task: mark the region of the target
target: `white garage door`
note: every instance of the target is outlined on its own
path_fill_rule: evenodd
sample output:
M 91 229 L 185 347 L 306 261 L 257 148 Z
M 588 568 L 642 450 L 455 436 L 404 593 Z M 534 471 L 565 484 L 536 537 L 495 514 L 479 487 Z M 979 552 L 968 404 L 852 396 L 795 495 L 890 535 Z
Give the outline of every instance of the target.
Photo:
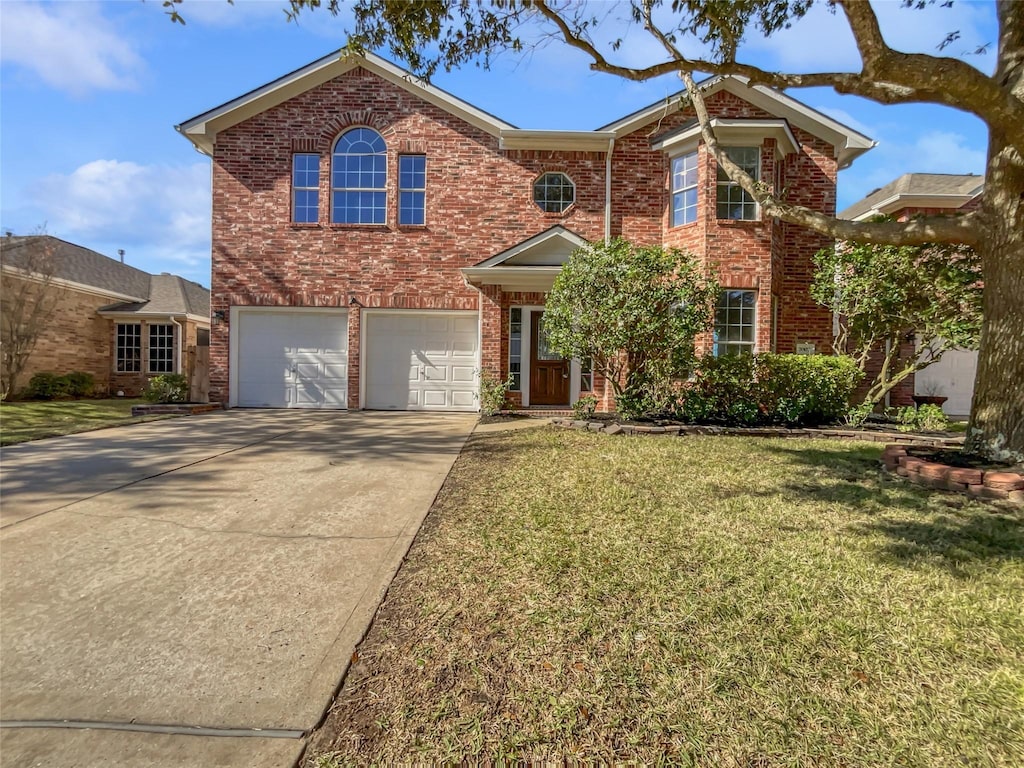
M 977 366 L 977 351 L 955 349 L 947 352 L 936 362 L 930 365 L 915 375 L 915 395 L 940 395 L 948 398 L 942 407 L 945 413 L 950 416 L 965 417 L 969 415 Z
M 348 349 L 348 319 L 345 311 L 265 311 L 247 309 L 238 311 L 236 323 L 237 363 L 237 388 L 236 405 L 244 407 L 318 408 L 346 409 L 348 399 L 347 365 Z
M 364 314 L 364 406 L 371 409 L 477 411 L 478 320 L 476 313 L 454 312 L 423 312 L 371 311 Z

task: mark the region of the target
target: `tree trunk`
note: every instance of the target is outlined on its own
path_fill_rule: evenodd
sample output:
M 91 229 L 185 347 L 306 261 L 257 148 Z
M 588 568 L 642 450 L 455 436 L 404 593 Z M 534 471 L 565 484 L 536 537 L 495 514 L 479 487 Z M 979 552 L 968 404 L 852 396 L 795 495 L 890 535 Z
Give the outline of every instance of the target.
M 993 131 L 990 138 L 988 170 L 982 208 L 987 236 L 979 250 L 984 278 L 983 321 L 970 423 L 965 450 L 995 459 L 1024 464 L 1024 161 L 1018 152 L 1008 147 L 1004 137 Z

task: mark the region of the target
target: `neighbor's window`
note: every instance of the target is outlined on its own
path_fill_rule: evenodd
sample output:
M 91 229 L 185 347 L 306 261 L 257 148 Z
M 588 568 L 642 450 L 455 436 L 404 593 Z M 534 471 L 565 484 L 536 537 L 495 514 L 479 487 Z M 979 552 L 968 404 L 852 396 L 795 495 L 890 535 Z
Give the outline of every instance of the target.
M 697 151 L 672 159 L 672 227 L 695 222 L 697 217 L 698 178 L 697 163 Z
M 521 391 L 522 325 L 522 308 L 510 308 L 509 360 L 509 370 L 512 380 L 511 391 Z
M 752 197 L 735 182 L 730 179 L 720 165 L 717 172 L 718 185 L 717 194 L 717 219 L 754 220 L 758 219 L 758 206 Z M 729 158 L 740 167 L 756 181 L 759 181 L 760 152 L 758 147 L 729 147 L 724 149 Z
M 292 178 L 293 200 L 293 222 L 302 223 L 314 223 L 318 222 L 319 202 L 319 155 L 302 153 L 293 155 L 293 173 Z
M 116 327 L 116 372 L 141 372 L 141 325 L 136 323 L 118 323 Z
M 425 165 L 426 158 L 422 155 L 400 155 L 399 160 L 399 224 L 412 226 L 425 224 L 425 188 L 426 184 Z
M 332 159 L 332 222 L 346 224 L 384 224 L 386 220 L 386 145 L 380 134 L 369 128 L 354 128 L 344 133 L 336 142 Z
M 173 352 L 174 348 L 174 326 L 170 324 L 155 324 L 149 326 L 149 373 L 174 373 L 174 368 Z
M 714 356 L 734 354 L 753 354 L 755 342 L 755 314 L 756 292 L 749 290 L 725 290 L 720 293 L 716 308 L 714 335 Z
M 587 358 L 580 361 L 580 392 L 589 392 L 593 390 L 593 364 L 591 358 Z
M 572 205 L 575 199 L 575 188 L 571 179 L 564 173 L 551 172 L 542 174 L 534 183 L 533 190 L 533 201 L 546 213 L 559 213 L 563 212 Z

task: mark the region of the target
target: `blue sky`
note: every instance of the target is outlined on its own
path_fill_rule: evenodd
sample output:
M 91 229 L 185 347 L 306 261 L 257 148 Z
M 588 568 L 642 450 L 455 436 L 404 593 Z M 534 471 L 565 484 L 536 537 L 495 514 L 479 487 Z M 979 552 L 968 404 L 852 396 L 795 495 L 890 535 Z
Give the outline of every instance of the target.
M 172 271 L 209 286 L 210 214 L 209 161 L 173 130 L 174 125 L 331 52 L 344 42 L 345 20 L 322 12 L 305 15 L 298 24 L 285 22 L 282 1 L 184 0 L 185 27 L 169 23 L 159 0 L 106 2 L 26 2 L 1 0 L 0 5 L 0 228 L 24 235 L 43 225 L 52 234 L 113 256 L 123 247 L 127 262 L 151 272 Z M 502 54 L 489 72 L 473 67 L 433 78 L 437 85 L 503 119 L 524 128 L 594 129 L 681 89 L 673 76 L 638 85 L 591 72 L 583 55 L 552 42 L 526 55 Z M 904 172 L 983 173 L 987 133 L 981 121 L 958 111 L 927 105 L 886 107 L 819 88 L 790 94 L 875 138 L 880 144 L 839 176 L 839 208 L 844 207 Z M 993 3 L 957 1 L 952 8 L 903 9 L 897 0 L 875 2 L 888 43 L 902 50 L 931 53 L 948 32 L 959 30 L 963 38 L 946 51 L 955 55 L 996 39 Z M 846 25 L 824 8 L 818 8 L 791 29 L 768 40 L 749 40 L 741 59 L 794 71 L 852 70 L 859 61 Z M 636 31 L 627 36 L 620 56 L 631 65 L 649 61 L 659 52 L 652 42 Z M 970 63 L 988 73 L 993 65 L 993 54 L 967 56 Z M 601 6 L 613 28 L 624 9 L 609 2 Z

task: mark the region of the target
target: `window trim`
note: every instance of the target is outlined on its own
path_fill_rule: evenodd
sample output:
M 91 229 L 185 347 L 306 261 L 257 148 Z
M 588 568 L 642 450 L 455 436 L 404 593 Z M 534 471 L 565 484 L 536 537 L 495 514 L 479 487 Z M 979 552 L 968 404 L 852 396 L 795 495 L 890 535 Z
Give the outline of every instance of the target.
M 543 214 L 559 216 L 565 215 L 577 202 L 577 190 L 575 182 L 569 174 L 563 171 L 553 171 L 544 171 L 534 178 L 530 188 L 532 201 L 540 210 Z M 572 198 L 561 210 L 551 211 L 547 210 L 543 205 L 549 201 L 543 201 L 543 203 L 537 199 L 537 191 L 539 182 L 549 176 L 560 176 L 568 182 L 568 185 L 572 192 Z M 547 188 L 551 185 L 545 184 L 543 188 Z M 558 186 L 565 188 L 564 183 Z
M 115 323 L 115 373 L 142 373 L 142 323 Z M 123 346 L 122 341 L 134 337 L 136 345 L 132 347 Z M 134 334 L 123 333 L 122 329 L 134 328 Z M 128 350 L 136 353 L 130 361 L 127 355 Z M 134 363 L 131 367 L 126 366 L 128 362 Z
M 756 354 L 758 350 L 757 343 L 758 321 L 758 290 L 746 288 L 733 288 L 723 287 L 720 291 L 719 298 L 716 302 L 715 309 L 716 314 L 721 309 L 730 310 L 731 306 L 720 307 L 719 304 L 723 296 L 733 293 L 751 294 L 754 298 L 750 309 L 752 321 L 748 324 L 742 322 L 742 307 L 737 307 L 741 312 L 741 320 L 738 327 L 751 327 L 752 341 L 732 341 L 724 340 L 720 342 L 716 339 L 720 327 L 716 320 L 712 333 L 712 354 L 716 357 L 722 356 L 718 348 L 720 343 L 725 346 L 739 346 L 748 348 L 750 354 Z M 733 325 L 727 321 L 724 326 L 727 328 Z
M 157 375 L 171 373 L 176 373 L 175 346 L 177 339 L 176 326 L 171 323 L 147 323 L 147 373 Z M 168 354 L 166 361 L 162 358 L 158 361 L 169 366 L 167 370 L 155 370 L 154 365 L 155 359 L 153 353 L 154 349 L 166 350 Z M 170 343 L 168 347 L 154 346 L 154 332 L 160 329 L 169 329 L 169 334 L 157 338 L 169 339 Z
M 330 173 L 330 198 L 328 202 L 330 214 L 330 223 L 334 225 L 354 227 L 386 227 L 388 223 L 388 148 L 387 143 L 380 131 L 368 125 L 352 125 L 345 128 L 337 137 L 332 144 Z M 376 135 L 384 146 L 383 151 L 361 155 L 369 157 L 383 156 L 384 160 L 384 178 L 382 187 L 334 187 L 338 157 L 343 156 L 347 157 L 355 154 L 338 152 L 338 145 L 344 137 L 357 130 L 365 130 L 370 131 Z M 383 221 L 360 221 L 354 222 L 340 221 L 338 215 L 339 208 L 335 203 L 336 194 L 348 192 L 366 192 L 384 195 L 384 202 L 381 208 L 383 215 Z M 375 206 L 369 210 L 376 210 Z
M 398 155 L 398 225 L 402 227 L 426 227 L 426 220 L 427 200 L 426 195 L 427 157 L 425 153 L 404 153 Z M 402 167 L 403 160 L 422 158 L 423 164 L 423 187 L 402 187 L 402 179 L 403 174 Z M 402 198 L 403 193 L 422 193 L 422 207 L 421 211 L 422 221 L 414 223 L 405 223 L 401 220 L 403 215 Z
M 699 217 L 700 205 L 699 182 L 700 168 L 698 148 L 689 152 L 681 153 L 670 158 L 669 172 L 670 178 L 670 226 L 674 228 L 696 223 Z M 693 209 L 693 218 L 689 221 L 676 221 L 676 211 L 675 200 L 677 195 L 684 195 L 690 189 L 694 190 L 695 198 Z M 675 165 L 677 161 L 683 161 L 685 178 L 685 160 L 693 157 L 695 177 L 692 185 L 686 185 L 676 189 L 675 184 Z M 689 206 L 684 206 L 679 211 L 685 212 Z
M 292 188 L 291 201 L 292 205 L 291 216 L 291 224 L 318 224 L 320 211 L 320 195 L 321 157 L 319 153 L 305 152 L 294 152 L 292 156 L 292 173 L 291 180 Z M 316 158 L 316 187 L 295 185 L 296 170 L 296 163 L 299 157 L 310 158 Z M 311 192 L 315 192 L 315 207 L 316 215 L 313 221 L 298 220 L 297 215 L 298 206 L 296 198 L 298 192 Z M 307 168 L 302 173 L 310 173 Z
M 739 189 L 744 198 L 750 197 L 748 193 L 736 182 L 730 178 L 720 179 L 718 173 L 724 173 L 716 160 L 715 216 L 718 221 L 761 221 L 761 211 L 759 203 L 751 197 L 750 202 L 754 207 L 753 217 L 749 218 L 744 217 L 738 218 L 729 216 L 723 217 L 719 215 L 720 199 L 720 194 L 723 187 Z M 723 146 L 722 149 L 728 154 L 730 150 L 756 150 L 757 154 L 756 173 L 754 177 L 755 182 L 760 182 L 763 158 L 761 146 L 741 145 Z M 746 206 L 747 202 L 742 202 L 741 206 Z
M 524 348 L 523 333 L 525 326 L 523 320 L 523 307 L 519 306 L 509 307 L 509 334 L 508 357 L 508 368 L 509 374 L 513 379 L 513 384 L 510 386 L 509 391 L 522 392 L 523 362 L 523 354 Z M 516 324 L 513 319 L 513 312 L 519 312 L 519 321 L 518 319 L 519 331 L 518 335 L 519 343 L 519 351 L 518 355 L 513 355 L 513 326 Z M 519 371 L 513 371 L 512 366 L 514 361 L 519 367 Z M 518 383 L 515 381 L 518 376 Z

